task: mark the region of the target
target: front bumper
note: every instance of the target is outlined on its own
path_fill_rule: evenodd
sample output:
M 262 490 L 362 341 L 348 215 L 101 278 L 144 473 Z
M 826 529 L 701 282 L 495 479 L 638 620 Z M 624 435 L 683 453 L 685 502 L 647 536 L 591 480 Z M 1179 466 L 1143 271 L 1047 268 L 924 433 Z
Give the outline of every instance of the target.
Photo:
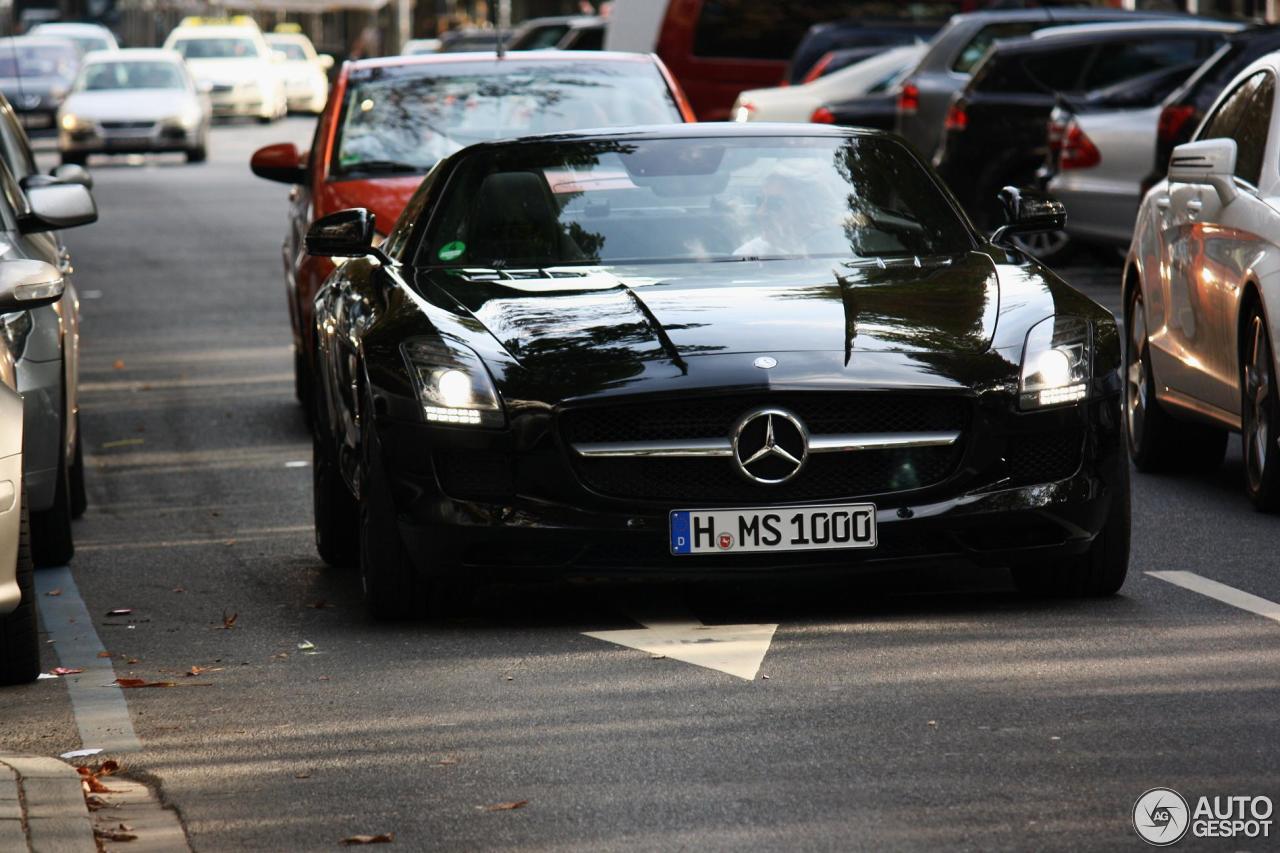
M 21 602 L 16 573 L 20 533 L 22 472 L 23 454 L 17 453 L 0 459 L 0 614 L 8 614 Z
M 129 153 L 183 151 L 197 147 L 200 143 L 200 132 L 198 128 L 189 128 L 174 124 L 157 122 L 153 123 L 141 123 L 135 127 L 115 128 L 98 124 L 80 128 L 74 131 L 59 130 L 59 151 L 66 153 Z
M 420 569 L 453 572 L 479 579 L 628 576 L 658 579 L 803 573 L 836 574 L 925 565 L 1032 565 L 1050 556 L 1084 553 L 1105 523 L 1116 483 L 1126 462 L 1120 429 L 1118 395 L 1113 393 L 1079 407 L 1012 417 L 1008 432 L 971 436 L 956 474 L 937 486 L 910 492 L 779 503 L 788 506 L 870 501 L 878 506 L 879 544 L 874 550 L 672 556 L 669 551 L 668 512 L 679 508 L 744 506 L 740 503 L 629 502 L 596 496 L 575 480 L 568 464 L 560 471 L 514 455 L 510 495 L 457 496 L 477 485 L 449 472 L 458 459 L 486 459 L 484 436 L 385 420 L 377 425 L 382 467 L 387 472 L 402 539 Z M 1047 474 L 1042 481 L 1011 475 L 1005 464 L 1016 436 L 1075 429 L 1081 443 L 1071 464 Z M 567 487 L 544 488 L 550 478 L 571 480 Z
M 221 118 L 236 117 L 254 117 L 263 115 L 268 112 L 263 93 L 260 89 L 248 90 L 242 90 L 236 89 L 229 92 L 215 91 L 210 98 L 213 116 Z

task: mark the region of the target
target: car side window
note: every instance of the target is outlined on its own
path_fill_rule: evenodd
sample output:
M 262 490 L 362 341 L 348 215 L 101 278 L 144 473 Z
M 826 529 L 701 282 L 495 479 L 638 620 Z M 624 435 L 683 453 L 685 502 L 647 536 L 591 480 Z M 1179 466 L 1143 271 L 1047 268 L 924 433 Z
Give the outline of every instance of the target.
M 1236 177 L 1255 187 L 1260 183 L 1275 94 L 1275 79 L 1271 74 L 1264 72 L 1254 91 L 1248 107 L 1244 112 L 1235 133 L 1238 150 L 1235 173 Z
M 1178 66 L 1189 66 L 1203 60 L 1209 42 L 1196 38 L 1183 38 L 1113 43 L 1103 45 L 1085 76 L 1082 89 L 1094 89 L 1108 86 L 1143 75 Z
M 951 66 L 951 70 L 968 75 L 995 40 L 1013 38 L 1027 35 L 1044 26 L 1044 20 L 1012 22 L 990 25 L 981 29 L 961 51 Z
M 1260 72 L 1243 81 L 1227 98 L 1225 98 L 1209 116 L 1195 137 L 1196 142 L 1204 139 L 1227 138 L 1235 138 L 1235 132 L 1245 111 L 1248 107 L 1255 90 L 1266 72 Z

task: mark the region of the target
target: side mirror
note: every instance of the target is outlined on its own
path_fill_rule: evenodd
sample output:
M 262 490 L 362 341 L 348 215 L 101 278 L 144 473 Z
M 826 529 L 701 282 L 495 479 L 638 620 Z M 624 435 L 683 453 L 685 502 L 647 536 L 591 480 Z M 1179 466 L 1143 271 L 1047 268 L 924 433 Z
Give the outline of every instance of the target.
M 1223 206 L 1235 199 L 1237 192 L 1234 175 L 1237 159 L 1237 143 L 1233 139 L 1220 138 L 1196 141 L 1175 147 L 1171 155 L 1168 176 L 1170 182 L 1210 185 L 1215 189 Z
M 92 223 L 99 218 L 94 200 L 88 189 L 79 184 L 51 183 L 43 186 L 31 186 L 26 191 L 29 211 L 19 219 L 19 230 L 24 233 L 33 233 L 64 229 Z
M 1060 231 L 1066 227 L 1066 210 L 1062 203 L 1049 194 L 1035 189 L 1006 186 L 1000 192 L 999 197 L 1007 222 L 992 234 L 991 242 L 998 243 L 1009 235 L 1024 235 Z
M 65 288 L 64 280 L 60 272 L 52 265 L 42 261 L 22 259 L 0 260 L 0 313 L 28 310 L 51 304 L 61 299 Z
M 195 82 L 196 91 L 200 94 L 207 95 L 212 93 L 214 89 L 214 84 L 208 80 L 199 80 Z
M 88 190 L 93 190 L 93 178 L 87 169 L 77 164 L 68 163 L 56 167 L 51 174 L 58 182 L 65 184 L 78 184 Z
M 375 232 L 375 215 L 364 207 L 339 211 L 316 220 L 309 229 L 305 237 L 305 246 L 308 254 L 320 256 L 350 258 L 362 257 L 373 255 L 384 261 L 390 260 L 373 243 Z
M 333 56 L 329 54 L 317 54 L 317 60 L 321 68 L 327 71 L 333 67 L 335 60 Z
M 257 176 L 269 180 L 287 184 L 302 184 L 306 182 L 306 170 L 301 164 L 301 155 L 294 143 L 282 143 L 264 147 L 258 150 L 252 155 L 250 164 L 252 172 Z

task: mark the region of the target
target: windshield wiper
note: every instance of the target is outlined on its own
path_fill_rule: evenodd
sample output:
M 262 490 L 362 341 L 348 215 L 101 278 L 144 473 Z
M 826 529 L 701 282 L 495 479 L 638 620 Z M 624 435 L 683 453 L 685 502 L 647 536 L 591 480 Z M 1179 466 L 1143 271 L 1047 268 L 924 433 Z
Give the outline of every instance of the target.
M 345 171 L 349 172 L 394 173 L 414 173 L 427 171 L 424 166 L 391 160 L 369 160 L 358 162 L 347 167 Z

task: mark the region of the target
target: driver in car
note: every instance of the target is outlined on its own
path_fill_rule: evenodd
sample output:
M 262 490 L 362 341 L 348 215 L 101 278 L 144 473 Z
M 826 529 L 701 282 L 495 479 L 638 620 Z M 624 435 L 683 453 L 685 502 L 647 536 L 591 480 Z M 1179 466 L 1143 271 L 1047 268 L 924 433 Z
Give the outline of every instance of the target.
M 828 225 L 832 220 L 831 205 L 836 202 L 823 188 L 807 177 L 775 171 L 764 180 L 756 206 L 752 212 L 752 221 L 759 233 L 736 248 L 733 255 L 740 257 L 762 257 L 789 256 L 848 251 L 848 241 Z

